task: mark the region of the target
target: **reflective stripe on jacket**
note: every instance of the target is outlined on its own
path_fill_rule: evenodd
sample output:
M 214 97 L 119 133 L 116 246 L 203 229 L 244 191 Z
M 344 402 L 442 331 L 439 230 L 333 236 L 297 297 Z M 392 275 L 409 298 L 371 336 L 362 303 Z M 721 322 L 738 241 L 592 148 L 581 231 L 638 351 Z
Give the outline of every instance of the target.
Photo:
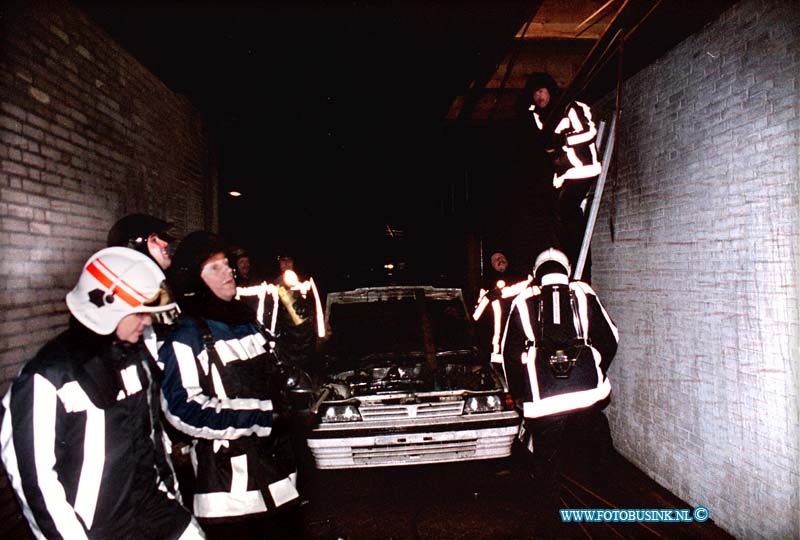
M 472 316 L 475 322 L 480 320 L 487 306 L 491 306 L 493 317 L 493 326 L 491 356 L 491 362 L 496 363 L 502 363 L 502 359 L 500 343 L 508 316 L 509 309 L 514 298 L 529 286 L 532 279 L 529 275 L 527 279 L 510 285 L 503 285 L 490 292 L 481 288 L 475 310 Z
M 562 186 L 564 181 L 572 179 L 578 180 L 591 178 L 599 175 L 602 170 L 596 146 L 597 129 L 589 106 L 579 101 L 573 101 L 555 128 L 555 134 L 563 136 L 563 145 L 555 149 L 557 153 L 554 157 L 555 169 L 553 180 L 553 186 L 558 189 Z M 535 106 L 532 106 L 533 115 L 538 129 L 543 130 L 543 124 Z
M 3 401 L 3 419 L 0 437 L 4 465 L 34 535 L 40 539 L 105 539 L 176 538 L 191 529 L 195 532 L 187 537 L 202 538 L 201 534 L 191 520 L 191 514 L 176 501 L 174 480 L 167 459 L 159 417 L 157 384 L 153 380 L 155 366 L 141 342 L 135 345 L 108 342 L 97 348 L 87 347 L 88 331 L 79 333 L 69 329 L 43 348 L 14 381 Z
M 570 315 L 557 323 L 566 325 L 579 324 L 578 336 L 582 332 L 586 339 L 578 357 L 575 372 L 566 378 L 555 378 L 548 363 L 550 354 L 543 354 L 534 329 L 540 316 L 540 300 L 544 290 L 549 291 L 546 287 L 533 286 L 520 293 L 513 302 L 502 344 L 502 354 L 510 391 L 515 401 L 521 404 L 523 415 L 527 418 L 536 418 L 588 407 L 604 399 L 610 394 L 611 386 L 606 374 L 617 348 L 618 340 L 618 330 L 590 286 L 581 282 L 568 283 L 564 275 L 563 290 L 572 294 L 577 304 L 575 308 L 577 321 Z
M 298 498 L 295 465 L 288 440 L 273 430 L 274 393 L 278 390 L 271 383 L 272 361 L 265 349 L 266 340 L 253 323 L 230 325 L 214 320 L 205 320 L 211 332 L 217 359 L 211 358 L 204 346 L 201 330 L 191 318 L 182 318 L 159 352 L 160 360 L 164 366 L 164 380 L 162 384 L 162 404 L 166 417 L 173 426 L 195 439 L 192 449 L 197 478 L 193 506 L 195 516 L 207 519 L 227 519 L 266 512 Z

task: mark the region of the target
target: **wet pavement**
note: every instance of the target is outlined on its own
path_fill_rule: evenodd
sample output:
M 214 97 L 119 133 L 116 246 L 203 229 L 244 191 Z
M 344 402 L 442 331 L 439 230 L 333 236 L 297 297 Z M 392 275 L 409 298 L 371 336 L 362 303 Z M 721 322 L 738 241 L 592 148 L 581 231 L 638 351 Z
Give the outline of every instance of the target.
M 524 518 L 521 494 L 516 492 L 521 484 L 514 476 L 509 459 L 492 461 L 343 471 L 318 471 L 310 483 L 309 502 L 305 507 L 306 538 L 310 540 L 343 538 L 347 540 L 370 539 L 400 540 L 413 539 L 468 540 L 507 538 Z
M 315 471 L 305 476 L 302 532 L 289 534 L 292 540 L 529 540 L 538 537 L 535 528 L 536 509 L 530 503 L 529 480 L 521 472 L 522 451 L 515 445 L 514 455 L 506 459 L 445 464 L 335 471 Z M 681 509 L 689 506 L 653 481 L 624 458 L 616 455 L 609 469 L 600 471 L 577 460 L 566 460 L 561 475 L 562 504 L 566 508 L 638 508 Z M 703 523 L 573 523 L 560 525 L 560 538 L 572 540 L 696 540 L 734 540 L 713 523 L 713 508 L 711 519 Z M 33 538 L 17 506 L 4 474 L 0 474 L 0 538 L 25 540 Z
M 304 505 L 305 538 L 309 540 L 514 540 L 537 538 L 534 522 L 536 510 L 529 503 L 528 481 L 520 471 L 521 450 L 515 449 L 514 455 L 508 459 L 447 464 L 337 471 L 315 471 L 307 483 L 308 503 Z M 659 486 L 621 456 L 616 456 L 611 470 L 600 472 L 567 460 L 561 478 L 564 508 L 690 508 L 687 504 Z M 733 540 L 710 520 L 703 523 L 666 523 L 564 524 L 560 526 L 560 539 L 690 539 Z

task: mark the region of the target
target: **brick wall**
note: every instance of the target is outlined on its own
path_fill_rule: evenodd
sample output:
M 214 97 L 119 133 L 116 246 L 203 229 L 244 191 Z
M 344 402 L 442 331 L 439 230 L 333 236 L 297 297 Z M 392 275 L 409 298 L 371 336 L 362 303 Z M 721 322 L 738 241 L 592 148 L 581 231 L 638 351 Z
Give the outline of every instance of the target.
M 619 166 L 614 214 L 615 239 L 610 239 L 611 184 L 607 184 L 593 244 L 593 282 L 621 331 L 621 348 L 610 373 L 615 395 L 609 412 L 617 448 L 660 483 L 691 504 L 708 506 L 712 520 L 740 539 L 800 539 L 798 394 L 800 367 L 798 320 L 798 251 L 800 208 L 798 196 L 800 36 L 798 3 L 779 0 L 741 0 L 718 19 L 625 83 L 618 149 Z
M 178 232 L 216 226 L 216 171 L 205 123 L 185 98 L 172 92 L 71 5 L 59 0 L 3 3 L 0 24 L 0 254 L 0 393 L 21 366 L 44 342 L 64 328 L 68 316 L 63 296 L 76 281 L 83 263 L 91 253 L 104 246 L 107 231 L 116 219 L 132 211 L 151 213 L 174 222 Z

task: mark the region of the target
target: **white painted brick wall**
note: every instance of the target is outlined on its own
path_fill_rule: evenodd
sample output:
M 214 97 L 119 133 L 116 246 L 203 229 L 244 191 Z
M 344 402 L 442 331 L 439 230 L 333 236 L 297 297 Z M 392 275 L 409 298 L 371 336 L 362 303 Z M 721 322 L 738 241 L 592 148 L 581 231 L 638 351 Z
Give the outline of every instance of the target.
M 609 414 L 617 448 L 652 477 L 690 504 L 707 506 L 714 521 L 739 539 L 800 539 L 800 459 L 798 395 L 800 384 L 800 333 L 798 329 L 798 272 L 800 117 L 799 80 L 800 2 L 741 0 L 711 24 L 625 83 L 619 135 L 619 176 L 616 182 L 615 239 L 610 236 L 611 175 L 607 184 L 593 242 L 593 283 L 621 331 L 621 347 L 610 373 L 614 391 Z M 613 106 L 613 94 L 597 110 Z

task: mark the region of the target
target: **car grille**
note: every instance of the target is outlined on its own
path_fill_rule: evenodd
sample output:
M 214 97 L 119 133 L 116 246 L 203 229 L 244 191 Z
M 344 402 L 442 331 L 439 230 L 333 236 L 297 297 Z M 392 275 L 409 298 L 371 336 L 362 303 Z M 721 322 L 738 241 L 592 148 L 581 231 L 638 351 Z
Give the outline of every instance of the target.
M 326 436 L 321 429 L 316 432 L 320 438 L 310 437 L 307 441 L 317 468 L 330 469 L 408 465 L 499 458 L 509 456 L 513 442 L 518 432 L 518 416 L 513 411 L 492 415 L 496 423 L 490 427 L 471 427 L 460 420 L 443 420 L 440 427 L 448 429 L 429 432 L 413 431 L 403 433 L 375 427 L 383 424 L 377 423 L 371 425 L 360 422 L 353 423 L 352 429 L 336 429 Z
M 442 417 L 459 416 L 463 413 L 464 401 L 433 402 L 413 404 L 375 405 L 362 403 L 359 410 L 363 421 L 389 420 L 415 418 L 431 418 Z
M 417 462 L 450 461 L 468 459 L 474 456 L 477 450 L 477 439 L 473 439 L 446 441 L 429 441 L 417 443 L 382 445 L 371 447 L 357 447 L 352 449 L 352 455 L 353 463 L 358 466 L 365 466 L 385 464 L 409 464 Z

